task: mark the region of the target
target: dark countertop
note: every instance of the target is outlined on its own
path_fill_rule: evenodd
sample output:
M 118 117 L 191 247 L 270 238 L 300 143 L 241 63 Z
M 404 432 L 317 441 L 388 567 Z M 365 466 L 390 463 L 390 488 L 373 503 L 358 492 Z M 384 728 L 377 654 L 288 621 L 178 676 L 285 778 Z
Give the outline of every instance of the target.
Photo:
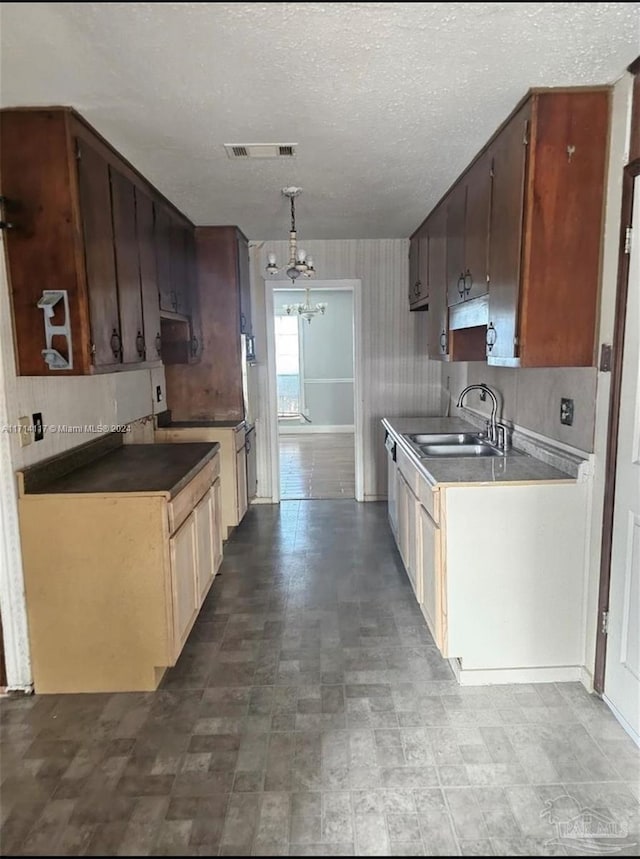
M 161 492 L 173 497 L 214 457 L 220 447 L 218 443 L 187 443 L 183 444 L 133 444 L 123 445 L 61 476 L 55 476 L 32 490 L 33 494 L 84 493 L 150 493 Z
M 244 420 L 214 421 L 204 421 L 174 421 L 162 425 L 158 425 L 158 429 L 170 429 L 207 427 L 214 428 L 240 428 L 246 425 Z

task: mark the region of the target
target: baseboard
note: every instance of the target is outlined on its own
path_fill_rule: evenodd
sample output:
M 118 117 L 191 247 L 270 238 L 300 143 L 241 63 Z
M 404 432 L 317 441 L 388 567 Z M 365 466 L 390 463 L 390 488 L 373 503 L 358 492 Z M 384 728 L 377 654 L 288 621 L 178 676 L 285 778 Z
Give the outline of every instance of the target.
M 286 426 L 279 425 L 279 436 L 299 434 L 326 433 L 347 433 L 354 434 L 354 425 L 312 425 Z
M 462 686 L 472 686 L 527 683 L 542 683 L 575 681 L 581 679 L 582 666 L 569 666 L 499 669 L 462 669 L 458 658 L 450 658 L 449 661 L 457 681 Z
M 587 691 L 591 694 L 594 690 L 593 675 L 584 665 L 580 669 L 580 681 Z

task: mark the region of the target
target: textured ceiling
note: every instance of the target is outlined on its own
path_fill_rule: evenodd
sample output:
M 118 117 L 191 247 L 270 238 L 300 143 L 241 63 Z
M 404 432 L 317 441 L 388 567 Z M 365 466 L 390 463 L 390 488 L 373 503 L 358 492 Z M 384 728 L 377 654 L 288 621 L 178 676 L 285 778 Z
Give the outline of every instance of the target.
M 303 238 L 407 237 L 530 86 L 602 84 L 613 81 L 640 52 L 640 3 L 1 3 L 1 97 L 2 105 L 73 105 L 196 223 L 238 223 L 251 239 L 285 238 L 288 212 L 279 190 L 286 185 L 301 185 L 305 192 L 298 202 L 299 230 Z M 298 142 L 298 156 L 290 161 L 230 161 L 221 145 L 225 142 Z

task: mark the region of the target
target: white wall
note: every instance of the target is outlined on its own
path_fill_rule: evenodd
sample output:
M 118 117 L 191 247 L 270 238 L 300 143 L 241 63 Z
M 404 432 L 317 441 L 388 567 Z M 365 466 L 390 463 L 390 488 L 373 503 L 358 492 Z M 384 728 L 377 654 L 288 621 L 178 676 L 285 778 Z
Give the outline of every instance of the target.
M 354 412 L 353 293 L 349 290 L 327 290 L 319 289 L 310 291 L 311 304 L 322 302 L 326 304 L 325 315 L 319 315 L 309 323 L 302 319 L 299 323 L 303 394 L 309 424 L 299 417 L 296 421 L 280 421 L 280 428 L 283 433 L 294 426 L 296 431 L 309 432 L 318 427 L 354 427 Z M 284 313 L 283 305 L 304 302 L 305 290 L 274 291 L 275 314 Z
M 408 312 L 408 240 L 304 240 L 305 249 L 313 258 L 318 278 L 323 280 L 360 279 L 362 283 L 362 329 L 363 377 L 361 381 L 364 428 L 364 497 L 369 500 L 386 497 L 386 466 L 383 431 L 379 420 L 385 416 L 438 414 L 440 410 L 440 364 L 428 360 L 426 352 L 426 321 L 423 314 Z M 256 404 L 258 463 L 258 495 L 263 498 L 271 498 L 271 482 L 269 458 L 270 443 L 269 428 L 266 422 L 267 385 L 264 271 L 267 252 L 275 252 L 281 261 L 288 257 L 288 242 L 252 242 L 250 244 L 252 287 L 252 311 L 259 365 L 256 383 Z

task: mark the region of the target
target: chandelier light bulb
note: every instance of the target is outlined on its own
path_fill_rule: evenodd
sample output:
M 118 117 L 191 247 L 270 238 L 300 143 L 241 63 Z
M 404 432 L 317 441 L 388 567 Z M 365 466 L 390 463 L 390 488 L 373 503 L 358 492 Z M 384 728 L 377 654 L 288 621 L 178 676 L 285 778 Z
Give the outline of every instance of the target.
M 270 266 L 275 266 L 276 264 L 276 254 L 274 253 L 269 253 L 267 257 L 268 262 Z
M 298 261 L 300 262 L 304 262 L 306 258 L 306 251 L 303 249 L 299 249 L 298 252 Z

